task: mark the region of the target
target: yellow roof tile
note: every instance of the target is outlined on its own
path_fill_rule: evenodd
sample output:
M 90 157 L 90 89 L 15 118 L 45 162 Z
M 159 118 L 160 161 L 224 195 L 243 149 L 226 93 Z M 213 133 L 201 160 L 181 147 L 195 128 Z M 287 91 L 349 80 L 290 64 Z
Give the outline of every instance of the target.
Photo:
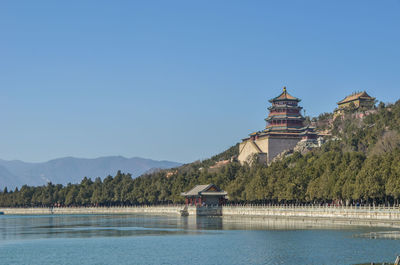
M 362 92 L 354 93 L 346 97 L 342 100 L 337 103 L 337 104 L 341 104 L 349 102 L 362 98 L 367 99 L 373 100 L 376 99 L 370 96 L 364 91 Z

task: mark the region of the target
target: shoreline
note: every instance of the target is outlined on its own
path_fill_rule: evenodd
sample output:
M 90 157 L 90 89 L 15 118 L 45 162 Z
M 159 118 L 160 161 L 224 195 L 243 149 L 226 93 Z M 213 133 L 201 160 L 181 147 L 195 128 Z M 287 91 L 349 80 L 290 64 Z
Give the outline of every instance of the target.
M 4 212 L 3 216 L 12 215 L 77 215 L 104 214 L 109 215 L 132 214 L 157 215 L 171 215 L 180 216 L 184 208 L 189 217 L 206 216 L 212 216 L 221 217 L 226 222 L 259 223 L 261 226 L 263 223 L 274 224 L 284 223 L 289 225 L 332 226 L 357 226 L 380 227 L 400 228 L 400 209 L 397 207 L 339 207 L 285 206 L 227 206 L 201 207 L 178 205 L 162 205 L 158 206 L 137 206 L 115 207 L 70 207 L 36 208 L 0 208 L 0 212 Z

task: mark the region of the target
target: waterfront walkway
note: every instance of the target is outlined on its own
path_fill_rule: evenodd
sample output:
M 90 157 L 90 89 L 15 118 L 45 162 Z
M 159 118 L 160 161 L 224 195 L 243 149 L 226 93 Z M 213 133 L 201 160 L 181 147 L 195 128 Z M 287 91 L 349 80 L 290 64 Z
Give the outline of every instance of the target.
M 190 206 L 186 208 L 189 216 L 218 216 L 241 217 L 264 217 L 295 218 L 320 218 L 340 220 L 390 221 L 400 223 L 400 206 L 338 206 L 292 205 L 259 205 L 249 204 L 247 205 L 206 206 Z M 140 206 L 87 207 L 67 207 L 7 208 L 0 208 L 0 212 L 4 212 L 5 215 L 66 214 L 163 214 L 180 214 L 185 207 L 179 204 L 172 205 Z

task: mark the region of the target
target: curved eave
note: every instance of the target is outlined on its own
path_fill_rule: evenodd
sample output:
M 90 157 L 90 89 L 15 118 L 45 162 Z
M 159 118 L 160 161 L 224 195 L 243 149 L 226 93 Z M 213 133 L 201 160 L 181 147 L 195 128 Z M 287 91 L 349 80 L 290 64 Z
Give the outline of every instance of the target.
M 275 125 L 268 125 L 267 124 L 266 129 L 273 128 L 283 128 L 292 129 L 296 129 L 303 130 L 303 127 L 301 126 L 292 126 L 294 125 L 289 126 Z
M 228 193 L 224 191 L 221 191 L 217 192 L 200 192 L 200 195 L 207 196 L 226 196 L 227 194 Z
M 279 115 L 271 115 L 273 116 L 269 116 L 264 120 L 271 120 L 275 119 L 280 120 L 284 119 L 293 120 L 305 120 L 305 118 L 299 115 L 300 116 L 295 116 Z
M 301 137 L 300 132 L 292 131 L 271 131 L 273 132 L 268 132 L 267 135 L 270 136 L 277 136 L 294 137 L 299 138 Z
M 311 131 L 305 131 L 301 133 L 299 134 L 301 135 L 319 135 L 319 133 Z
M 284 131 L 273 131 L 266 133 L 269 135 L 294 135 L 299 136 L 300 134 L 300 132 L 296 132 Z
M 301 110 L 303 107 L 296 105 L 298 106 L 288 105 L 273 105 L 267 108 L 268 110 L 277 109 L 297 109 Z
M 337 102 L 337 105 L 339 105 L 352 102 L 359 100 L 372 101 L 373 101 L 377 98 L 374 98 L 370 97 L 372 98 L 364 97 L 358 97 L 360 98 L 351 99 L 347 100 L 345 99 L 341 101 Z
M 269 102 L 274 103 L 272 102 L 283 101 L 293 101 L 300 102 L 301 100 L 302 99 L 294 98 L 293 99 L 287 98 L 283 98 L 279 99 L 279 97 L 275 97 L 277 98 L 270 99 Z
M 303 132 L 302 127 L 294 127 L 278 126 L 267 126 L 265 130 L 266 132 L 271 131 L 294 131 Z

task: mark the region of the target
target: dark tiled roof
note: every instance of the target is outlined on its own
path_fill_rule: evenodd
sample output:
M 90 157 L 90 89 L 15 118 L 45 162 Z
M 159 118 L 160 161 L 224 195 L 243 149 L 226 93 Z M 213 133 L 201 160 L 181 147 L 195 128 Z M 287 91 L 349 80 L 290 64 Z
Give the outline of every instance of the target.
M 301 115 L 297 114 L 277 114 L 279 115 L 273 114 L 275 115 L 271 115 L 266 118 L 266 120 L 277 119 L 295 119 L 304 120 L 304 119 Z
M 193 188 L 190 190 L 186 192 L 182 193 L 182 195 L 199 195 L 200 192 L 205 190 L 209 188 L 212 184 L 208 184 L 204 185 L 198 185 Z
M 190 196 L 209 195 L 227 195 L 227 193 L 225 191 L 221 190 L 216 186 L 213 184 L 208 184 L 204 185 L 198 185 L 186 192 L 182 192 L 181 195 L 184 196 Z M 215 187 L 217 191 L 207 191 L 213 186 Z

